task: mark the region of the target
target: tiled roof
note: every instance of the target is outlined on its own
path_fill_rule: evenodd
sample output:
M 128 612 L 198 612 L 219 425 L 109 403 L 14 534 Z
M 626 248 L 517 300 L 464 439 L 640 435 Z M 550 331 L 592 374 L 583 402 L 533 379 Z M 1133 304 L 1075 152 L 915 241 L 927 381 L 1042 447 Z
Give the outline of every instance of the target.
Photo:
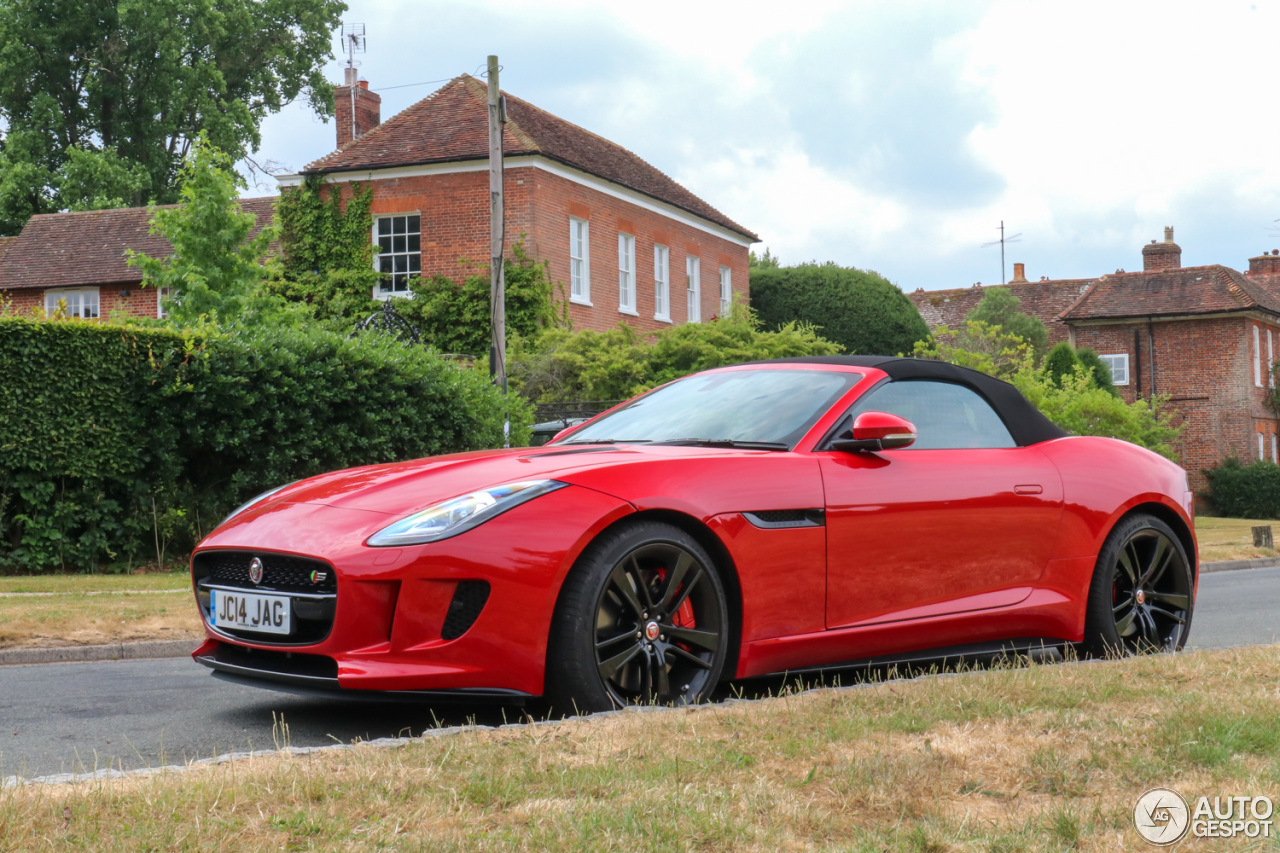
M 909 295 L 927 324 L 932 328 L 945 325 L 952 329 L 958 328 L 986 294 L 996 289 L 1007 289 L 1019 298 L 1021 310 L 1051 325 L 1060 313 L 1075 303 L 1094 281 L 1092 278 L 1069 280 L 1047 280 L 991 286 L 932 291 L 917 290 Z
M 1205 314 L 1257 309 L 1280 314 L 1280 297 L 1263 283 L 1221 264 L 1146 272 L 1118 273 L 1103 276 L 1073 305 L 1062 313 L 1062 319 L 1069 321 Z
M 128 248 L 157 258 L 172 254 L 172 247 L 165 238 L 149 233 L 150 214 L 147 208 L 121 208 L 107 210 L 34 215 L 18 236 L 9 239 L 6 251 L 0 246 L 0 289 L 39 289 L 55 287 L 132 283 L 141 282 L 141 272 L 128 265 L 125 252 Z M 252 234 L 256 235 L 270 222 L 274 212 L 276 197 L 240 199 L 241 208 L 255 215 L 257 222 Z
M 488 158 L 488 112 L 486 84 L 468 75 L 462 75 L 427 97 L 334 152 L 308 165 L 303 174 L 351 171 Z M 612 142 L 545 111 L 517 97 L 506 93 L 507 119 L 503 133 L 504 156 L 541 155 L 660 200 L 757 241 L 759 237 L 733 221 L 633 153 Z

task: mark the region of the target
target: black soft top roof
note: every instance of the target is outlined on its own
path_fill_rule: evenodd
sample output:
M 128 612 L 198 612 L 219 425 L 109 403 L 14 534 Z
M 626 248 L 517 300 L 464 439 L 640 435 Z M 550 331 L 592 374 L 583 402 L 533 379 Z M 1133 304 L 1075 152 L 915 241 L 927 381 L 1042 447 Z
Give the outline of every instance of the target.
M 813 356 L 776 359 L 748 363 L 752 365 L 787 364 L 809 364 L 875 368 L 887 373 L 892 380 L 933 380 L 962 385 L 978 393 L 995 409 L 1019 447 L 1067 436 L 1066 432 L 1047 418 L 1011 384 L 975 370 L 940 361 L 886 356 Z

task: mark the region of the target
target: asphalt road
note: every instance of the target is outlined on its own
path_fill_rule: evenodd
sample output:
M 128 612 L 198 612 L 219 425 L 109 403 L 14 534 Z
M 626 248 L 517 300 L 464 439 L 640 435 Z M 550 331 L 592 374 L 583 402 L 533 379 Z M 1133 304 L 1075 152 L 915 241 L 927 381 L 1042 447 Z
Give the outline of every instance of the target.
M 310 746 L 420 734 L 424 729 L 473 721 L 493 725 L 520 712 L 487 706 L 441 707 L 355 703 L 297 697 L 220 681 L 188 658 L 177 659 L 2 667 L 0 671 L 0 777 L 32 778 L 58 774 L 163 766 L 240 751 L 269 749 L 281 745 Z M 1190 646 L 1203 649 L 1280 641 L 1280 567 L 1208 574 L 1202 578 Z

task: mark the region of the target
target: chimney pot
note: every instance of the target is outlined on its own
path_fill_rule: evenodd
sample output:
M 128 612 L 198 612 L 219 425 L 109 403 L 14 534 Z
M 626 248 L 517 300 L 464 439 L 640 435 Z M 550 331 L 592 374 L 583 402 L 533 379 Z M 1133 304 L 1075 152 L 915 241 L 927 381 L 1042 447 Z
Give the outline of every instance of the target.
M 1171 226 L 1166 226 L 1164 230 L 1165 237 L 1164 242 L 1169 243 L 1174 243 L 1174 228 Z
M 1170 226 L 1164 229 L 1165 239 L 1163 243 L 1158 243 L 1154 240 L 1150 243 L 1142 247 L 1143 263 L 1143 271 L 1157 271 L 1177 269 L 1181 269 L 1181 250 L 1179 245 L 1173 241 L 1174 228 Z
M 356 85 L 358 78 L 358 73 L 356 68 L 352 67 L 348 67 L 344 69 L 344 85 L 349 86 Z
M 1028 280 L 1025 277 L 1025 263 L 1014 263 L 1014 276 L 1012 280 L 1013 283 L 1024 283 Z

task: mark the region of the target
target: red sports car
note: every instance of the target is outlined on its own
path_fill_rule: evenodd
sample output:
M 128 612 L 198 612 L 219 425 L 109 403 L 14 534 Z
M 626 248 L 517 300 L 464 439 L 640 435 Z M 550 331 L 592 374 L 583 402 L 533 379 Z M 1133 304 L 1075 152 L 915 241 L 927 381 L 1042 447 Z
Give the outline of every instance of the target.
M 339 471 L 280 487 L 239 508 L 195 550 L 190 567 L 208 638 L 193 656 L 221 676 L 286 689 L 339 691 L 348 695 L 547 697 L 557 708 L 595 710 L 633 703 L 692 703 L 705 699 L 722 680 L 867 663 L 1072 643 L 1091 654 L 1179 649 L 1188 637 L 1197 578 L 1191 495 L 1183 469 L 1146 449 L 1114 439 L 1067 436 L 1007 383 L 946 363 L 887 357 L 824 357 L 759 362 L 707 371 L 667 384 L 566 431 L 544 447 L 485 451 Z

